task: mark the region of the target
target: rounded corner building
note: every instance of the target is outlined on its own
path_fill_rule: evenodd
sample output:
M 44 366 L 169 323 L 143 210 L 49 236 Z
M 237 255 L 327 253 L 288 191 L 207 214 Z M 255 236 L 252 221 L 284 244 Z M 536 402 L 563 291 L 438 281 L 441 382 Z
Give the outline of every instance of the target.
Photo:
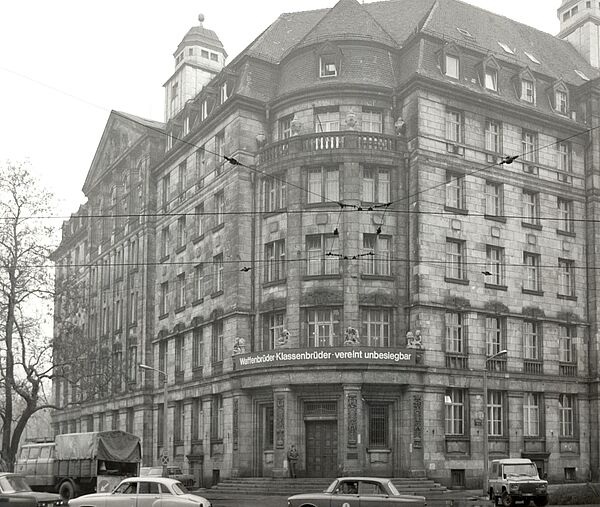
M 79 406 L 67 404 L 87 388 L 57 380 L 54 396 L 67 407 L 53 416 L 56 433 L 120 428 L 142 436 L 144 464 L 159 464 L 162 452 L 206 485 L 237 477 L 285 477 L 287 452 L 292 443 L 299 451 L 298 476 L 326 478 L 349 474 L 431 478 L 448 486 L 479 487 L 485 458 L 530 457 L 552 482 L 598 479 L 600 457 L 598 371 L 600 254 L 597 249 L 600 213 L 600 86 L 599 3 L 564 0 L 558 11 L 562 31 L 556 37 L 457 0 L 393 0 L 362 4 L 355 0 L 340 0 L 333 8 L 283 14 L 230 63 L 217 35 L 201 25 L 190 29 L 175 52 L 175 70 L 165 84 L 165 122 L 156 122 L 112 111 L 84 185 L 88 202 L 63 225 L 63 240 L 55 253 L 58 284 L 73 278 L 82 283 L 86 294 L 79 312 L 67 315 L 65 302 L 57 300 L 56 337 L 68 332 L 91 342 L 96 368 L 112 364 L 111 381 Z

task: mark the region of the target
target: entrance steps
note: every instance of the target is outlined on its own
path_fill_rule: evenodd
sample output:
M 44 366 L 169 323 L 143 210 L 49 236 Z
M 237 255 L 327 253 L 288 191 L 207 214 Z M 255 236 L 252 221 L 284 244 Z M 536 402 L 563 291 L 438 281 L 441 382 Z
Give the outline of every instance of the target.
M 299 478 L 293 479 L 287 478 L 246 477 L 244 478 L 226 479 L 209 489 L 210 493 L 262 496 L 270 495 L 289 496 L 302 493 L 320 492 L 327 488 L 334 478 Z M 417 477 L 418 478 L 391 478 L 393 483 L 401 494 L 416 495 L 421 495 L 431 499 L 440 498 L 447 491 L 446 487 L 429 479 Z

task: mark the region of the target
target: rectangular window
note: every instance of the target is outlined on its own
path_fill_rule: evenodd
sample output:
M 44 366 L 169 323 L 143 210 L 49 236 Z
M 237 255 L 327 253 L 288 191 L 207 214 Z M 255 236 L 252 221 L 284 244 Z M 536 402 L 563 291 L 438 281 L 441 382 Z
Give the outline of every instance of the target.
M 503 212 L 503 188 L 502 184 L 488 181 L 486 181 L 485 188 L 485 214 L 489 216 L 500 217 Z
M 459 73 L 459 58 L 451 55 L 445 55 L 445 75 L 455 79 L 459 79 L 460 74 Z
M 162 229 L 161 234 L 161 258 L 165 258 L 169 255 L 170 247 L 170 235 L 168 226 Z
M 198 301 L 202 299 L 205 293 L 203 284 L 204 280 L 204 269 L 203 264 L 195 265 L 194 272 L 194 280 L 193 295 L 194 301 Z
M 184 368 L 185 347 L 185 343 L 184 336 L 177 336 L 175 340 L 175 373 L 183 372 Z
M 279 129 L 279 140 L 291 138 L 292 134 L 292 123 L 294 116 L 293 114 L 280 118 L 278 123 Z
M 128 350 L 129 357 L 128 360 L 129 371 L 128 372 L 128 378 L 129 382 L 133 383 L 137 382 L 138 363 L 137 352 L 137 346 L 130 346 Z
M 185 159 L 184 161 L 179 164 L 178 169 L 178 194 L 183 197 L 182 195 L 187 189 L 187 163 Z
M 383 133 L 383 124 L 382 115 L 381 111 L 371 110 L 363 108 L 361 119 L 361 130 L 364 132 L 379 133 Z
M 466 394 L 464 389 L 456 388 L 451 388 L 446 391 L 445 400 L 445 429 L 446 435 L 465 435 L 465 406 Z
M 320 56 L 320 77 L 334 77 L 338 75 L 338 69 L 337 60 L 335 56 Z
M 186 216 L 182 216 L 178 218 L 177 225 L 177 249 L 181 248 L 185 246 L 187 241 L 186 226 Z
M 569 297 L 574 297 L 575 293 L 574 272 L 574 260 L 560 259 L 558 261 L 558 295 Z
M 224 224 L 224 219 L 225 203 L 224 192 L 223 190 L 216 193 L 214 198 L 215 204 L 215 212 L 216 216 L 215 219 L 216 223 L 216 227 Z
M 567 142 L 562 142 L 557 144 L 557 169 L 565 173 L 572 173 L 571 158 L 571 145 Z M 563 181 L 567 181 L 568 175 L 566 174 L 559 175 L 559 180 Z
M 159 315 L 166 315 L 168 312 L 168 282 L 162 282 L 160 288 L 160 296 L 159 311 Z
M 281 311 L 265 314 L 263 317 L 263 350 L 271 350 L 275 349 L 278 340 L 284 330 L 285 312 Z
M 540 326 L 537 322 L 529 321 L 525 321 L 523 325 L 523 352 L 525 360 L 537 361 L 541 359 L 541 355 L 540 346 L 541 342 L 540 337 Z
M 309 204 L 335 201 L 336 203 L 339 199 L 339 172 L 338 168 L 317 168 L 308 170 L 308 193 L 307 195 Z
M 524 436 L 527 437 L 540 437 L 540 399 L 541 395 L 537 393 L 525 393 L 523 403 L 523 414 Z
M 526 79 L 521 79 L 521 100 L 531 103 L 535 103 L 535 89 L 534 82 L 530 80 Z
M 308 348 L 330 347 L 340 343 L 341 339 L 340 334 L 340 309 L 307 309 Z
M 216 167 L 216 171 L 217 175 L 221 174 L 225 161 L 225 132 L 223 131 L 215 135 L 215 149 Z
M 224 342 L 224 326 L 223 321 L 218 321 L 212 325 L 212 354 L 211 358 L 213 363 L 223 362 Z
M 229 83 L 225 82 L 220 85 L 220 98 L 219 96 L 220 102 L 218 103 L 223 104 L 229 97 L 229 89 L 228 84 Z
M 197 442 L 202 440 L 203 434 L 203 427 L 202 423 L 203 419 L 202 402 L 201 398 L 192 398 L 191 415 L 191 438 L 192 442 Z
M 559 397 L 559 411 L 560 437 L 574 437 L 575 435 L 574 429 L 575 411 L 575 399 L 573 395 L 565 394 L 561 394 Z
M 488 418 L 488 436 L 503 436 L 504 432 L 504 416 L 505 412 L 504 407 L 504 392 L 491 390 L 488 393 L 488 402 L 487 406 Z
M 267 212 L 273 212 L 282 209 L 286 207 L 286 186 L 285 175 L 280 176 L 266 177 L 263 181 L 264 205 L 264 210 Z
M 204 349 L 202 328 L 194 328 L 192 335 L 193 344 L 192 345 L 192 368 L 195 369 L 201 368 L 203 364 Z
M 389 417 L 388 412 L 388 405 L 380 404 L 369 405 L 369 413 L 368 417 L 369 429 L 369 447 L 374 448 L 384 448 L 388 447 L 388 421 Z
M 446 174 L 446 206 L 455 209 L 465 209 L 465 179 L 464 175 L 448 172 Z
M 498 72 L 495 68 L 486 67 L 485 72 L 485 88 L 494 91 L 498 91 Z
M 503 248 L 490 245 L 486 245 L 486 267 L 487 271 L 486 276 L 486 282 L 494 285 L 501 286 L 505 285 L 504 251 Z
M 170 174 L 166 174 L 161 180 L 161 206 L 166 207 L 169 201 L 170 195 Z
M 307 276 L 330 275 L 335 275 L 339 274 L 339 263 L 338 248 L 339 242 L 336 236 L 332 235 L 312 235 L 306 237 L 307 267 Z
M 560 231 L 572 233 L 574 231 L 573 212 L 573 202 L 569 200 L 558 198 L 558 204 L 557 204 L 559 220 L 558 228 Z
M 223 415 L 223 399 L 221 395 L 214 395 L 211 401 L 211 426 L 210 430 L 211 440 L 215 441 L 219 441 L 223 439 L 223 426 L 224 422 Z
M 195 237 L 198 238 L 204 236 L 205 232 L 204 202 L 194 207 L 195 223 Z
M 206 150 L 204 145 L 197 150 L 196 154 L 197 174 L 199 187 L 203 187 L 203 179 L 206 175 L 207 171 L 207 165 Z
M 523 200 L 523 222 L 529 224 L 538 225 L 540 213 L 539 212 L 539 193 L 527 190 L 523 190 L 522 198 Z
M 222 253 L 213 257 L 213 278 L 214 282 L 213 287 L 213 291 L 216 293 L 223 291 L 224 261 Z
M 391 276 L 391 237 L 374 234 L 363 234 L 363 253 L 365 256 L 363 260 L 363 274 L 372 275 L 387 276 Z
M 500 122 L 493 120 L 487 119 L 485 127 L 485 149 L 492 152 L 496 153 L 500 153 L 502 151 L 501 142 L 501 126 Z
M 537 162 L 537 140 L 538 138 L 537 133 L 529 131 L 523 130 L 522 133 L 522 158 L 527 162 Z
M 361 198 L 363 202 L 374 203 L 390 203 L 390 171 L 387 169 L 382 169 L 363 167 L 362 170 L 362 193 Z
M 453 110 L 448 110 L 446 113 L 446 139 L 452 142 L 457 143 L 463 143 L 463 116 L 462 112 L 457 111 Z
M 565 363 L 575 363 L 576 359 L 575 350 L 575 342 L 576 332 L 574 327 L 561 325 L 559 328 L 559 361 Z
M 176 309 L 180 309 L 186 306 L 186 290 L 185 277 L 185 273 L 182 273 L 177 276 L 176 283 Z
M 391 310 L 378 308 L 362 308 L 362 333 L 361 340 L 365 345 L 373 347 L 390 347 L 390 334 Z
M 491 317 L 487 316 L 485 322 L 486 350 L 487 357 L 498 353 L 502 350 L 504 350 L 505 336 L 504 338 L 505 327 L 503 319 L 500 317 Z
M 562 90 L 556 90 L 555 95 L 555 110 L 562 114 L 568 114 L 568 96 L 566 92 Z
M 447 312 L 446 315 L 445 331 L 446 339 L 446 353 L 457 354 L 466 354 L 466 330 L 467 328 L 464 314 L 456 312 Z
M 524 252 L 523 259 L 524 260 L 525 274 L 523 282 L 523 288 L 532 291 L 541 291 L 540 265 L 539 255 L 526 252 Z
M 340 130 L 340 114 L 338 109 L 316 109 L 314 113 L 315 117 L 315 132 L 319 133 L 328 132 L 335 132 Z
M 158 369 L 164 372 L 166 372 L 167 357 L 167 342 L 166 340 L 162 340 L 159 344 L 159 352 L 158 365 Z
M 465 259 L 464 253 L 465 247 L 463 241 L 447 238 L 446 243 L 446 278 L 458 280 L 466 280 Z
M 272 242 L 265 244 L 265 283 L 274 282 L 286 279 L 285 245 L 285 239 Z

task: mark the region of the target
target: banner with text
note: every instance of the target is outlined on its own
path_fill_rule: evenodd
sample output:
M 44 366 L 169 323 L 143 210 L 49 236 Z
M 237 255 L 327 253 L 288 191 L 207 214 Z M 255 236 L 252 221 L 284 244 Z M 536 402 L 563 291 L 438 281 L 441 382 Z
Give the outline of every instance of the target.
M 416 364 L 416 355 L 414 349 L 399 349 L 364 347 L 340 347 L 338 348 L 301 349 L 281 349 L 237 355 L 233 357 L 234 369 L 279 367 L 284 366 L 309 365 L 307 366 L 346 364 L 361 367 L 367 367 L 371 365 L 394 365 L 407 366 Z

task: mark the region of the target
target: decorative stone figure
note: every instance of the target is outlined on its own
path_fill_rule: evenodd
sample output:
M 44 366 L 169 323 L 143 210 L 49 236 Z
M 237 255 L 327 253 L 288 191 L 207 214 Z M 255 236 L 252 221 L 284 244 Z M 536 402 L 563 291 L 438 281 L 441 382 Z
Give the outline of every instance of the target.
M 266 135 L 263 133 L 259 133 L 256 137 L 256 143 L 258 148 L 261 149 L 265 146 L 266 142 Z
M 277 340 L 277 347 L 282 348 L 286 346 L 287 346 L 289 340 L 290 334 L 290 332 L 286 329 L 284 329 L 281 333 Z
M 401 136 L 405 135 L 406 130 L 406 126 L 405 122 L 401 116 L 399 116 L 394 125 L 396 134 L 397 136 Z
M 347 115 L 346 118 L 346 122 L 347 130 L 355 130 L 356 124 L 357 124 L 357 120 L 356 115 L 353 110 L 350 110 Z
M 416 329 L 415 333 L 408 331 L 406 336 L 407 338 L 407 347 L 411 349 L 421 349 L 423 348 L 421 331 Z
M 233 355 L 243 354 L 246 352 L 245 339 L 240 337 L 237 337 L 234 343 L 232 356 Z
M 296 115 L 294 115 L 294 116 L 290 123 L 291 135 L 294 136 L 300 135 L 302 127 L 302 122 L 298 119 Z
M 344 345 L 347 346 L 356 346 L 360 345 L 358 330 L 357 329 L 352 327 L 348 327 L 345 332 L 345 336 Z

